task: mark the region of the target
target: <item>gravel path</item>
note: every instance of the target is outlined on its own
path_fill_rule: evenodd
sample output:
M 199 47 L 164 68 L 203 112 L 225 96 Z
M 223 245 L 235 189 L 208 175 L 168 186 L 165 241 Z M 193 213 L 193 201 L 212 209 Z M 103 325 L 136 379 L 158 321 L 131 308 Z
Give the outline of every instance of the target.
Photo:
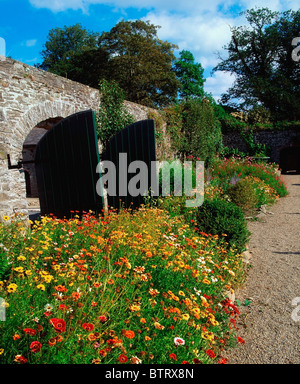
M 288 196 L 282 198 L 262 217 L 258 221 L 249 222 L 249 229 L 252 234 L 249 244 L 249 250 L 251 254 L 250 262 L 252 266 L 249 271 L 246 283 L 236 294 L 236 299 L 240 301 L 241 318 L 238 324 L 239 330 L 237 334 L 245 340 L 245 344 L 241 344 L 225 354 L 229 364 L 300 364 L 300 358 L 300 225 L 300 175 L 282 175 L 289 192 Z M 250 305 L 244 305 L 250 301 Z

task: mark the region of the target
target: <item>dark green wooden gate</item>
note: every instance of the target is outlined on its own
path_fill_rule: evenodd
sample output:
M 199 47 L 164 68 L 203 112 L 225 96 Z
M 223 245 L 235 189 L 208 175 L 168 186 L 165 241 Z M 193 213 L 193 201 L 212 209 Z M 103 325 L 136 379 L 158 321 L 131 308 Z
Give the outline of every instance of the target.
M 116 196 L 112 196 L 108 194 L 108 203 L 109 207 L 120 208 L 120 206 L 127 208 L 134 208 L 138 207 L 145 202 L 143 194 L 148 192 L 150 188 L 157 191 L 156 171 L 151 175 L 151 162 L 156 160 L 154 120 L 142 120 L 128 126 L 115 135 L 109 142 L 102 156 L 102 161 L 110 161 L 115 165 L 116 171 Z M 136 176 L 138 172 L 130 174 L 128 172 L 125 178 L 124 174 L 133 161 L 143 161 L 148 171 L 144 176 L 146 180 L 147 187 L 137 196 L 132 196 L 127 188 L 132 178 Z M 120 185 L 120 176 L 127 179 L 127 185 Z M 124 153 L 126 156 L 127 164 L 123 164 Z M 120 154 L 123 156 L 120 163 Z
M 69 217 L 73 214 L 69 211 L 87 212 L 91 210 L 98 214 L 103 208 L 103 198 L 96 191 L 96 185 L 101 175 L 95 171 L 100 160 L 98 151 L 95 116 L 93 110 L 80 112 L 65 118 L 47 132 L 39 142 L 36 149 L 35 164 L 41 211 L 41 215 L 54 214 L 58 218 Z

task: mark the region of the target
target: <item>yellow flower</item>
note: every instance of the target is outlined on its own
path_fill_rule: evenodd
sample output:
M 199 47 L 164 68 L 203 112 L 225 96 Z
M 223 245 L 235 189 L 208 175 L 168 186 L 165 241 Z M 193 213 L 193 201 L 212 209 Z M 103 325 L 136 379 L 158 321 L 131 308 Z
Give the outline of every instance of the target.
M 190 316 L 188 315 L 190 314 L 182 314 L 182 319 L 186 321 L 188 321 Z
M 23 273 L 24 272 L 23 267 L 19 266 L 21 267 L 18 267 L 14 268 L 15 271 L 19 273 Z
M 17 285 L 13 283 L 12 283 L 7 287 L 7 291 L 10 293 L 12 293 L 16 291 L 17 289 Z
M 2 347 L 0 350 L 0 355 L 2 355 L 4 353 L 4 349 Z
M 22 255 L 20 255 L 17 259 L 18 261 L 22 261 L 27 260 L 25 259 L 27 258 Z
M 43 291 L 45 291 L 45 286 L 43 284 L 39 284 L 38 286 L 37 284 L 37 289 L 39 289 Z
M 3 220 L 6 221 L 8 221 L 10 219 L 9 216 L 3 216 Z
M 184 292 L 183 291 L 179 291 L 179 295 L 184 296 L 185 296 Z

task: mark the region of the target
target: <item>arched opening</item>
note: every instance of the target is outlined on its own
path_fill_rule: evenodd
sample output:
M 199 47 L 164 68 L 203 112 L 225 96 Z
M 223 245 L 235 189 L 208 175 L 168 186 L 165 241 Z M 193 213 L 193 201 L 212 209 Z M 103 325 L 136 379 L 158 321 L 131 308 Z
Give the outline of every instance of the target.
M 300 173 L 300 143 L 298 138 L 294 137 L 292 140 L 290 145 L 280 149 L 280 167 L 283 173 L 293 172 Z
M 29 217 L 38 215 L 40 211 L 38 190 L 36 177 L 35 166 L 34 162 L 37 144 L 46 133 L 56 124 L 64 118 L 60 117 L 56 117 L 54 118 L 50 118 L 39 123 L 30 131 L 25 140 L 23 144 L 22 153 L 22 159 L 24 172 L 25 176 L 26 190 L 26 197 L 28 205 Z

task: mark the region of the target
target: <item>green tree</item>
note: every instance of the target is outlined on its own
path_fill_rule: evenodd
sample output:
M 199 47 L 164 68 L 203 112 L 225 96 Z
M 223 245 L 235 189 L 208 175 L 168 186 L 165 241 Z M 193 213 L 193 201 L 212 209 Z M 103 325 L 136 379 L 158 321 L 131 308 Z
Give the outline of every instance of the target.
M 85 83 L 91 83 L 90 74 L 95 77 L 99 76 L 99 68 L 103 67 L 102 63 L 107 61 L 107 56 L 104 52 L 99 50 L 98 42 L 100 34 L 88 31 L 79 24 L 62 28 L 55 28 L 50 30 L 44 48 L 40 53 L 44 61 L 40 64 L 36 64 L 36 67 L 49 71 L 58 75 L 70 78 Z M 96 86 L 98 86 L 98 79 L 96 79 Z M 97 64 L 97 70 L 94 69 Z M 95 81 L 93 81 L 93 85 L 95 86 Z
M 203 87 L 205 80 L 203 77 L 204 70 L 200 63 L 196 63 L 193 55 L 190 51 L 182 50 L 179 58 L 176 62 L 174 68 L 176 76 L 180 83 L 180 89 L 179 93 L 181 98 L 185 99 L 192 98 L 196 97 L 203 98 L 204 94 L 204 89 Z
M 127 126 L 135 121 L 133 116 L 129 113 L 124 105 L 124 92 L 114 80 L 110 81 L 104 79 L 99 82 L 100 96 L 100 104 L 99 111 L 97 115 L 97 132 L 100 139 L 104 147 L 105 147 L 110 138 L 118 132 Z
M 205 162 L 206 166 L 208 166 L 213 157 L 222 148 L 222 139 L 221 126 L 216 116 L 212 103 L 206 98 L 202 99 L 197 98 L 193 99 L 188 99 L 186 102 L 182 103 L 182 109 L 181 113 L 182 119 L 182 132 L 184 139 L 181 148 L 181 152 L 186 156 L 192 156 Z
M 135 21 L 122 21 L 112 28 L 110 32 L 103 32 L 100 37 L 100 47 L 104 49 L 109 55 L 109 78 L 115 80 L 125 92 L 125 98 L 130 101 L 152 107 L 164 106 L 174 101 L 176 97 L 179 85 L 172 67 L 175 60 L 174 51 L 176 46 L 166 41 L 161 41 L 157 36 L 157 30 L 159 27 L 141 20 Z
M 236 75 L 236 79 L 232 87 L 222 97 L 222 103 L 247 109 L 261 105 L 271 112 L 273 120 L 288 120 L 300 118 L 300 68 L 298 63 L 292 60 L 292 39 L 299 35 L 300 25 L 300 11 L 273 12 L 267 8 L 247 10 L 244 14 L 249 24 L 249 27 L 243 26 L 231 28 L 232 35 L 230 43 L 225 48 L 228 53 L 228 59 L 222 59 L 213 71 L 227 71 Z

